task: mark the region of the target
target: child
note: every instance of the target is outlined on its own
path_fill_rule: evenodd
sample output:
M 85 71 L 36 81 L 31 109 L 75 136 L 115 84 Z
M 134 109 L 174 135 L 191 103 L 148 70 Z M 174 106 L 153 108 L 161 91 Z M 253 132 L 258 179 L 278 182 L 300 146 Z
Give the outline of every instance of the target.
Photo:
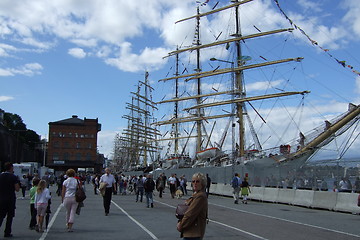
M 43 224 L 44 216 L 45 216 L 48 204 L 48 200 L 51 198 L 49 189 L 45 186 L 47 186 L 47 184 L 45 180 L 41 180 L 38 185 L 35 196 L 35 207 L 37 211 L 37 224 L 36 231 L 41 232 L 43 232 Z
M 246 177 L 245 177 L 241 184 L 241 193 L 242 199 L 243 197 L 242 203 L 247 204 L 247 195 L 248 197 L 249 193 L 251 193 L 249 185 Z
M 31 218 L 30 222 L 29 227 L 30 230 L 34 230 L 36 226 L 37 221 L 36 220 L 37 210 L 36 212 L 35 205 L 35 196 L 38 184 L 39 184 L 40 180 L 39 178 L 34 178 L 32 181 L 32 187 L 29 192 L 30 196 L 30 206 Z

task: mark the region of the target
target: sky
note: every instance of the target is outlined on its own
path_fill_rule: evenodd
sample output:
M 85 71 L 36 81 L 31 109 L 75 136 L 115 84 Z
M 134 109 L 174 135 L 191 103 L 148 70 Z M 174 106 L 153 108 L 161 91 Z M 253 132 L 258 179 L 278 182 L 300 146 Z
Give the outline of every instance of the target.
M 20 115 L 28 127 L 47 139 L 48 133 L 48 123 L 69 118 L 73 115 L 83 118 L 98 118 L 103 127 L 98 136 L 98 151 L 111 158 L 115 134 L 121 132 L 127 125 L 127 121 L 121 117 L 128 113 L 125 103 L 130 101 L 130 92 L 136 90 L 137 81 L 144 79 L 145 71 L 149 71 L 149 78 L 155 90 L 154 100 L 160 101 L 167 89 L 157 81 L 165 77 L 172 63 L 170 58 L 162 58 L 179 46 L 190 45 L 194 35 L 194 21 L 175 24 L 175 21 L 196 13 L 196 6 L 201 4 L 200 11 L 204 12 L 224 6 L 231 1 L 218 1 L 211 0 L 206 3 L 189 0 L 174 1 L 162 0 L 131 1 L 125 0 L 54 0 L 50 1 L 28 0 L 0 0 L 0 109 Z M 338 2 L 327 0 L 297 0 L 291 1 L 279 0 L 280 7 L 288 17 L 307 34 L 305 35 L 296 29 L 291 36 L 296 40 L 294 53 L 309 59 L 302 67 L 309 72 L 307 76 L 317 78 L 316 83 L 312 90 L 315 96 L 310 102 L 325 116 L 332 116 L 346 110 L 346 101 L 359 105 L 360 77 L 353 70 L 360 71 L 359 53 L 360 48 L 360 6 L 357 0 L 345 0 Z M 256 0 L 244 6 L 245 14 L 241 16 L 244 35 L 255 32 L 258 27 L 263 31 L 283 27 L 290 28 L 289 23 L 277 7 L 273 0 Z M 216 35 L 221 39 L 225 37 L 221 29 L 228 24 L 229 12 L 225 11 L 215 17 L 203 18 L 201 34 L 204 42 L 211 42 Z M 218 58 L 227 57 L 227 53 L 215 51 L 205 53 L 201 60 L 212 57 L 212 53 Z M 248 86 L 247 92 L 259 90 L 263 82 L 259 81 Z M 333 59 L 346 60 L 347 67 L 343 67 Z M 316 41 L 319 45 L 312 45 L 307 36 Z M 330 90 L 327 96 L 321 89 Z M 311 121 L 318 124 L 322 120 Z M 322 66 L 317 68 L 316 62 Z M 302 84 L 314 83 L 310 81 Z

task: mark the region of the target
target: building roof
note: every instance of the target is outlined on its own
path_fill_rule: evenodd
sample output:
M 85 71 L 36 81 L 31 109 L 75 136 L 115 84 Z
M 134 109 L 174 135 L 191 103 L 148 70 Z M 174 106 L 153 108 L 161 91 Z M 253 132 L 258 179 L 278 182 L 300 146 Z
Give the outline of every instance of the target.
M 84 120 L 80 119 L 77 115 L 72 115 L 72 118 L 70 118 L 54 122 L 49 122 L 49 124 L 62 125 L 82 125 L 84 124 Z

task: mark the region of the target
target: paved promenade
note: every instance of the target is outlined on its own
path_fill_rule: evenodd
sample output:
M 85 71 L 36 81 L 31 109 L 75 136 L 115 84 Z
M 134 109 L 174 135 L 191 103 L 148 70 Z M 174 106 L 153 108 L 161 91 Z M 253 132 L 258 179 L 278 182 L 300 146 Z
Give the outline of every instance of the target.
M 154 208 L 146 208 L 145 199 L 141 202 L 135 202 L 135 195 L 114 195 L 109 216 L 105 216 L 101 196 L 93 194 L 92 186 L 87 185 L 87 199 L 80 215 L 76 215 L 74 226 L 74 232 L 67 233 L 65 223 L 65 210 L 61 205 L 61 198 L 55 195 L 55 188 L 50 188 L 52 196 L 51 214 L 47 232 L 41 233 L 28 229 L 30 217 L 29 208 L 29 199 L 18 199 L 16 214 L 13 225 L 13 239 L 32 240 L 37 239 L 42 240 L 87 239 L 127 239 L 180 239 L 176 229 L 175 206 L 186 198 L 180 199 L 171 199 L 168 189 L 162 199 L 155 196 Z M 360 216 L 350 214 L 285 205 L 250 201 L 246 204 L 235 205 L 231 198 L 210 195 L 209 200 L 209 215 L 210 221 L 206 229 L 205 239 L 271 239 L 275 240 L 320 239 L 334 240 L 345 239 L 360 239 Z M 4 225 L 0 228 L 2 240 Z

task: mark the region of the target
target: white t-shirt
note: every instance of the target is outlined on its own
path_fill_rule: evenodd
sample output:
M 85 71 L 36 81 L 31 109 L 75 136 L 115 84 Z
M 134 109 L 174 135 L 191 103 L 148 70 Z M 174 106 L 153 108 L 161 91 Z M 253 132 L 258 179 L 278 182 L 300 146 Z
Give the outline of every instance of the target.
M 107 183 L 106 188 L 112 188 L 113 184 L 115 184 L 115 179 L 113 175 L 112 174 L 106 175 L 108 174 L 103 174 L 100 179 L 100 184 L 101 182 L 105 182 Z
M 35 205 L 40 204 L 47 204 L 49 199 L 51 199 L 51 197 L 50 192 L 48 188 L 45 188 L 39 195 L 36 191 L 35 196 Z
M 78 185 L 78 183 L 77 179 L 73 178 L 74 177 L 70 177 L 68 178 L 63 182 L 63 186 L 65 186 L 66 187 L 65 198 L 68 197 L 74 197 L 75 195 L 76 189 Z

